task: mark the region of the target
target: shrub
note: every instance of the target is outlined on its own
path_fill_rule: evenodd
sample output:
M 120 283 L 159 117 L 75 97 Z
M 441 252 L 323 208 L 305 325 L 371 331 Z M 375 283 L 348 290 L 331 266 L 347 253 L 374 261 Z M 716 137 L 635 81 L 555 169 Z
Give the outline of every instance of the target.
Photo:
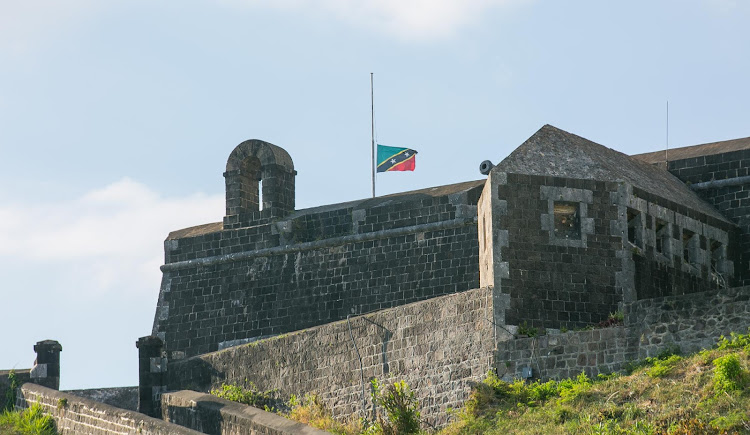
M 722 357 L 717 358 L 713 361 L 714 369 L 713 385 L 716 393 L 728 392 L 743 389 L 746 383 L 747 374 L 742 369 L 739 358 L 736 354 L 729 354 Z
M 742 348 L 746 351 L 750 352 L 750 328 L 748 328 L 748 334 L 738 334 L 734 332 L 730 333 L 730 338 L 728 339 L 722 335 L 717 342 L 717 346 L 719 350 L 738 349 Z
M 583 371 L 577 376 L 575 380 L 570 378 L 562 380 L 558 384 L 559 392 L 561 399 L 559 401 L 563 403 L 576 401 L 580 397 L 585 396 L 589 391 L 592 384 L 591 380 L 587 376 Z
M 19 433 L 25 435 L 56 435 L 55 423 L 52 417 L 43 414 L 41 406 L 35 403 L 32 407 L 21 412 L 4 411 L 0 416 L 0 429 L 9 428 L 15 431 L 10 433 Z
M 284 416 L 291 419 L 334 434 L 341 434 L 345 435 L 362 433 L 362 425 L 354 421 L 345 424 L 338 421 L 333 418 L 332 413 L 319 399 L 317 395 L 311 394 L 307 394 L 300 401 L 296 396 L 292 395 L 289 402 L 290 412 Z
M 390 384 L 384 387 L 376 378 L 371 381 L 372 387 L 372 394 L 373 402 L 385 410 L 386 416 L 378 415 L 377 426 L 378 431 L 386 435 L 407 434 L 412 434 L 419 433 L 420 427 L 420 413 L 418 410 L 418 403 L 413 392 L 404 380 Z
M 520 335 L 525 335 L 529 337 L 535 337 L 540 334 L 538 328 L 534 327 L 528 326 L 528 324 L 525 320 L 523 323 L 518 326 L 517 334 Z
M 666 376 L 670 374 L 678 362 L 683 359 L 678 355 L 672 355 L 664 359 L 657 359 L 653 361 L 653 366 L 647 369 L 646 372 L 647 375 L 652 378 L 658 378 Z
M 258 391 L 254 383 L 248 382 L 250 388 L 246 389 L 236 385 L 232 385 L 222 384 L 221 389 L 215 389 L 211 390 L 210 394 L 225 399 L 253 406 L 271 412 L 276 412 L 287 409 L 286 403 L 277 397 L 278 390 Z
M 14 370 L 11 370 L 8 375 L 9 383 L 9 388 L 6 392 L 5 403 L 4 403 L 1 411 L 12 411 L 15 407 L 15 403 L 16 399 L 17 391 L 19 384 L 17 377 Z

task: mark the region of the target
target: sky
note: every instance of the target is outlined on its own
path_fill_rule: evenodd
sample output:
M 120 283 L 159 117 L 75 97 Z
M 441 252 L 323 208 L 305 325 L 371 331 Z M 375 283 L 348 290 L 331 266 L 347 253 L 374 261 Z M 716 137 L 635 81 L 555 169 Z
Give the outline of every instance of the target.
M 625 2 L 534 0 L 109 0 L 0 0 L 0 325 L 0 369 L 32 367 L 34 342 L 50 338 L 61 342 L 61 389 L 138 385 L 136 339 L 150 334 L 159 290 L 164 240 L 171 230 L 222 220 L 224 212 L 224 167 L 231 150 L 245 139 L 261 139 L 287 149 L 295 163 L 297 209 L 365 198 L 371 195 L 370 156 L 371 124 L 370 73 L 374 73 L 375 130 L 378 143 L 417 149 L 416 171 L 378 175 L 377 195 L 480 179 L 479 163 L 487 159 L 498 162 L 546 123 L 628 154 L 675 147 L 750 136 L 750 3 L 737 0 L 658 0 Z

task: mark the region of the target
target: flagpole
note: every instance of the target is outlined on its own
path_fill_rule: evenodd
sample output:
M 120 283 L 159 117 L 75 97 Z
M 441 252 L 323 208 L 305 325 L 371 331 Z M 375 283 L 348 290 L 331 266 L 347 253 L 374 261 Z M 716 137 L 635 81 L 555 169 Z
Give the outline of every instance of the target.
M 374 128 L 374 105 L 373 78 L 373 74 L 371 71 L 371 161 L 372 183 L 372 197 L 375 198 L 375 151 Z

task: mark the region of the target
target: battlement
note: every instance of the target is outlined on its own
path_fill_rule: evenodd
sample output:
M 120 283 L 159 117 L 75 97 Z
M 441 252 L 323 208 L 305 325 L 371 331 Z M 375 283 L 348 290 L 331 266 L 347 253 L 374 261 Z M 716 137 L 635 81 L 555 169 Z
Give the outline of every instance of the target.
M 301 210 L 294 210 L 294 172 L 291 158 L 282 148 L 260 141 L 246 141 L 234 149 L 227 162 L 227 214 L 223 221 L 171 232 L 165 243 L 165 262 L 153 333 L 163 339 L 170 357 L 190 356 L 216 350 L 230 345 L 343 319 L 349 314 L 360 314 L 473 288 L 478 286 L 477 203 L 484 181 L 475 181 Z M 264 204 L 260 211 L 259 196 Z

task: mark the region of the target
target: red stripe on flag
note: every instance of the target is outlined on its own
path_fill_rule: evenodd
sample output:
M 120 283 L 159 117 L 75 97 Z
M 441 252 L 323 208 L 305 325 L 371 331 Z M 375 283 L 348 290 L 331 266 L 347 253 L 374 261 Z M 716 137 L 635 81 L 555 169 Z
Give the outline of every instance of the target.
M 415 155 L 412 155 L 411 157 L 404 161 L 388 169 L 388 171 L 414 171 L 415 167 Z

